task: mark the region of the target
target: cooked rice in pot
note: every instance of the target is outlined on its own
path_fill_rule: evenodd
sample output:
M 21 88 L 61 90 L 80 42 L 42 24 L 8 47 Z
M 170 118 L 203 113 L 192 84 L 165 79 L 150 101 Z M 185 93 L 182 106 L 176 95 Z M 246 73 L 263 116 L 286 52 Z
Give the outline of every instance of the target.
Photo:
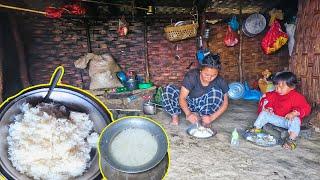
M 88 166 L 88 162 L 90 161 L 90 154 L 91 148 L 96 146 L 97 138 L 98 136 L 96 132 L 92 133 L 93 127 L 93 122 L 89 119 L 89 115 L 84 113 L 70 111 L 69 117 L 67 117 L 66 109 L 62 106 L 58 107 L 52 104 L 42 103 L 33 108 L 29 103 L 24 103 L 21 108 L 21 113 L 15 116 L 15 122 L 9 125 L 8 146 L 9 159 L 12 163 L 12 164 L 19 172 L 35 179 L 66 179 L 82 175 Z

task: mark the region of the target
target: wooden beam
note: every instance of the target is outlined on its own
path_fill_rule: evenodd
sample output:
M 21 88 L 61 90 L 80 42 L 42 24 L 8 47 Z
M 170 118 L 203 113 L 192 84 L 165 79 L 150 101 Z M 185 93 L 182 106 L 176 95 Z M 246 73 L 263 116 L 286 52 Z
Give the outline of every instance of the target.
M 0 27 L 0 103 L 2 103 L 3 99 L 2 94 L 3 96 L 3 84 L 4 86 L 3 81 L 4 83 L 3 78 L 3 69 L 4 55 L 4 51 L 3 44 L 4 46 L 3 42 L 4 44 L 3 39 L 3 34 L 1 26 Z
M 148 37 L 147 33 L 148 33 L 147 19 L 145 17 L 144 22 L 144 42 L 145 56 L 144 60 L 146 61 L 144 61 L 145 67 L 145 82 L 150 82 L 149 66 L 148 51 Z
M 198 34 L 198 35 L 203 36 L 205 28 L 206 28 L 206 14 L 202 12 L 201 14 L 200 12 L 199 25 L 200 26 L 199 29 L 200 30 Z
M 240 82 L 243 82 L 244 78 L 243 77 L 243 69 L 242 52 L 243 40 L 241 26 L 242 28 L 242 3 L 240 0 L 239 7 L 239 16 L 240 24 L 239 28 L 240 26 L 239 35 L 239 55 L 238 62 L 239 74 L 239 78 Z
M 19 65 L 20 77 L 23 87 L 25 88 L 30 86 L 28 74 L 28 71 L 26 62 L 25 51 L 23 43 L 19 34 L 17 22 L 15 17 L 13 16 L 15 15 L 9 15 L 9 20 L 12 28 L 12 32 L 14 40 L 16 47 L 18 57 Z

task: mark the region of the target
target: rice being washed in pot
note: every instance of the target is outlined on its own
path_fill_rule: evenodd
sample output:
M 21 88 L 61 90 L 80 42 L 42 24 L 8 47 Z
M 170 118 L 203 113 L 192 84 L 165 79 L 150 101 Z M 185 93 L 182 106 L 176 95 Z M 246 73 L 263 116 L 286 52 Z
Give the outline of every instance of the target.
M 127 166 L 139 166 L 149 162 L 155 156 L 157 152 L 158 146 L 157 140 L 155 138 L 151 133 L 146 130 L 138 128 L 130 128 L 123 131 L 117 135 L 111 143 L 111 154 L 114 158 L 117 161 L 121 164 Z
M 29 103 L 24 103 L 21 108 L 21 113 L 15 116 L 15 122 L 9 125 L 8 147 L 9 159 L 13 165 L 19 172 L 35 179 L 67 179 L 82 175 L 88 166 L 90 159 L 91 146 L 86 139 L 98 136 L 95 132 L 91 134 L 93 127 L 93 122 L 89 119 L 89 115 L 84 113 L 70 111 L 69 118 L 67 115 L 65 107 L 46 103 L 42 103 L 33 108 Z

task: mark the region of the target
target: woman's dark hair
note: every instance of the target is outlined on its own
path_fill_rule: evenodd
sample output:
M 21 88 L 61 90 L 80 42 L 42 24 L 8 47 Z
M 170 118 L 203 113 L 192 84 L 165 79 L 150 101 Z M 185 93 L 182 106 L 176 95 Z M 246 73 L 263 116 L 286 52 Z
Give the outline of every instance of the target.
M 272 80 L 275 85 L 276 85 L 281 81 L 282 81 L 286 82 L 287 86 L 294 88 L 295 88 L 298 83 L 296 75 L 294 73 L 287 71 L 282 71 L 284 72 L 279 72 L 274 76 Z
M 214 68 L 220 70 L 221 70 L 220 54 L 219 56 L 219 54 L 215 54 L 211 53 L 204 57 L 204 58 L 202 62 L 202 64 L 200 64 L 200 69 L 202 69 L 206 67 L 210 68 Z

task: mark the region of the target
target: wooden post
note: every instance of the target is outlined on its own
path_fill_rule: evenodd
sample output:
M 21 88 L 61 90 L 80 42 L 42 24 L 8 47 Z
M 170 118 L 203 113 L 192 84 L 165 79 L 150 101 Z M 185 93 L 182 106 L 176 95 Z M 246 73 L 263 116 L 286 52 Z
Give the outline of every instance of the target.
M 199 30 L 200 29 L 199 35 L 202 36 L 203 36 L 206 26 L 206 17 L 205 12 L 201 12 L 199 20 L 200 20 L 199 24 L 200 26 Z
M 9 15 L 9 20 L 12 28 L 12 32 L 14 40 L 16 47 L 18 58 L 19 63 L 20 77 L 23 87 L 25 88 L 30 86 L 29 80 L 28 73 L 24 48 L 22 41 L 19 34 L 18 27 L 16 19 L 13 15 Z
M 241 22 L 242 14 L 242 4 L 240 0 L 240 6 L 239 21 L 240 25 L 239 28 L 240 26 L 239 31 L 239 51 L 238 64 L 239 74 L 239 78 L 240 82 L 243 82 L 244 78 L 243 77 L 243 72 L 242 65 L 243 67 L 242 56 L 242 43 L 243 45 L 242 38 L 242 33 L 241 29 L 242 23 L 241 25 L 242 21 Z
M 2 103 L 3 99 L 2 100 L 3 90 L 3 66 L 2 66 L 4 59 L 4 53 L 3 44 L 4 46 L 3 41 L 3 33 L 0 25 L 0 103 Z
M 148 52 L 148 44 L 147 37 L 148 39 L 147 32 L 148 28 L 147 26 L 146 17 L 144 17 L 144 29 L 145 27 L 144 36 L 144 41 L 145 57 L 145 82 L 149 82 L 150 80 L 149 67 Z

